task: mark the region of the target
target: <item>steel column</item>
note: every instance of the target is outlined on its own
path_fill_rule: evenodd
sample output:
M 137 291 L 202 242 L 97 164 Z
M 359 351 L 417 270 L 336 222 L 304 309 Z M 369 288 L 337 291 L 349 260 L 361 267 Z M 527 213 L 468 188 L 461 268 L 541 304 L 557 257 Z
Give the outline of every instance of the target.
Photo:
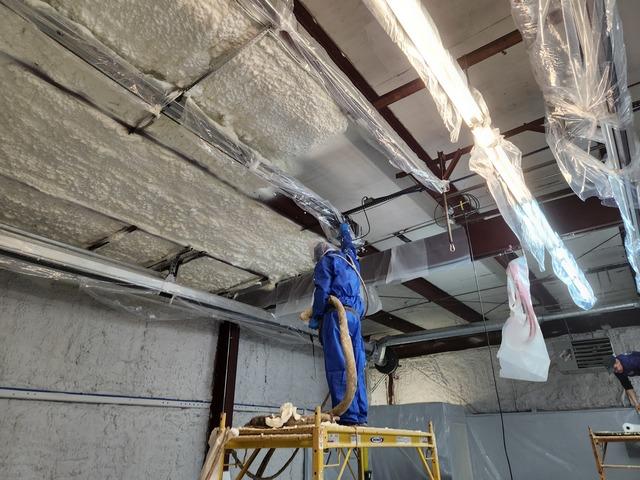
M 238 358 L 240 331 L 238 326 L 229 322 L 224 322 L 219 326 L 218 337 L 214 366 L 212 386 L 212 398 L 209 416 L 207 439 L 220 422 L 221 414 L 225 414 L 227 423 L 233 426 L 233 415 Z M 208 452 L 208 443 L 206 448 Z

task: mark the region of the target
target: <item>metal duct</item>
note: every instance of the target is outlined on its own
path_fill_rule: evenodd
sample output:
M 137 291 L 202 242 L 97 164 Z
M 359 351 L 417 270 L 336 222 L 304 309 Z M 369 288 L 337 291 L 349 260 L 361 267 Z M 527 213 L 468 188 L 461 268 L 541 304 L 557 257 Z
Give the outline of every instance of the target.
M 429 271 L 450 266 L 470 259 L 466 229 L 458 228 L 453 230 L 452 234 L 456 247 L 455 253 L 450 251 L 448 236 L 446 232 L 362 257 L 360 261 L 362 278 L 368 286 L 383 285 L 389 283 L 398 283 L 402 281 L 416 278 L 426 275 Z M 311 299 L 314 287 L 313 282 L 313 271 L 290 279 L 284 280 L 277 284 L 277 288 L 263 289 L 259 290 L 251 289 L 245 293 L 241 293 L 237 298 L 245 303 L 265 308 L 270 306 L 296 302 L 302 299 L 306 301 L 304 308 L 299 306 L 298 311 L 302 311 Z
M 381 365 L 385 363 L 385 355 L 387 347 L 392 347 L 408 345 L 436 340 L 445 340 L 455 338 L 475 335 L 498 331 L 502 329 L 504 322 L 497 322 L 487 323 L 480 322 L 461 326 L 427 330 L 420 332 L 402 334 L 384 337 L 375 342 L 373 359 L 376 364 Z M 538 320 L 540 324 L 550 321 L 585 316 L 589 316 L 633 309 L 640 309 L 640 302 L 630 302 L 614 305 L 604 306 L 587 311 L 575 311 L 539 316 Z

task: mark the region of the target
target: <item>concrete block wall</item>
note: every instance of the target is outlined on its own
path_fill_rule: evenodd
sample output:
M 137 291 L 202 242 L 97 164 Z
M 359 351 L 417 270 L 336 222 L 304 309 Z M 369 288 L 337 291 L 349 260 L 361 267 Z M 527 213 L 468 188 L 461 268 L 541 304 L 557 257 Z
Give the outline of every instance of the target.
M 234 425 L 242 425 L 256 415 L 263 415 L 277 410 L 284 402 L 291 402 L 308 414 L 321 403 L 328 392 L 324 370 L 324 362 L 321 348 L 318 344 L 314 349 L 305 343 L 292 344 L 277 338 L 265 338 L 265 334 L 241 328 L 236 389 L 234 420 Z M 310 456 L 305 460 L 305 450 L 300 450 L 288 469 L 278 478 L 282 480 L 301 480 L 304 476 L 305 467 L 310 465 Z M 292 450 L 278 450 L 273 456 L 264 475 L 269 476 L 279 470 L 292 454 Z M 250 470 L 255 472 L 263 457 L 261 453 Z
M 0 388 L 107 394 L 138 397 L 169 398 L 209 402 L 218 325 L 210 320 L 148 321 L 101 304 L 71 284 L 0 271 Z M 96 478 L 111 479 L 144 479 L 149 478 L 192 479 L 197 477 L 203 459 L 209 408 L 179 408 L 58 402 L 0 398 L 0 479 L 9 480 Z M 305 408 L 321 402 L 326 390 L 320 352 L 316 349 L 315 358 L 309 346 L 291 346 L 243 329 L 241 335 L 237 384 L 235 425 L 288 399 Z M 289 478 L 299 478 L 302 467 L 300 462 Z
M 400 404 L 423 402 L 442 402 L 467 406 L 471 413 L 497 412 L 498 408 L 488 348 L 484 347 L 454 352 L 449 352 L 411 359 L 402 360 L 395 374 L 395 403 Z M 499 363 L 496 357 L 497 347 L 491 349 L 503 411 L 511 412 L 537 410 L 549 411 L 617 407 L 623 406 L 624 393 L 617 379 L 603 369 L 597 372 L 570 374 L 562 373 L 559 368 L 560 354 L 567 344 L 568 338 L 564 336 L 546 340 L 551 362 L 548 381 L 544 383 L 524 382 L 499 378 Z M 618 353 L 633 350 L 640 350 L 640 326 L 608 330 L 614 351 Z M 387 380 L 374 370 L 369 369 L 369 384 L 376 387 L 371 396 L 372 404 L 383 405 L 387 403 Z M 585 338 L 593 335 L 573 335 L 574 339 Z M 638 389 L 640 385 L 637 379 L 632 379 Z M 595 335 L 604 335 L 603 331 Z

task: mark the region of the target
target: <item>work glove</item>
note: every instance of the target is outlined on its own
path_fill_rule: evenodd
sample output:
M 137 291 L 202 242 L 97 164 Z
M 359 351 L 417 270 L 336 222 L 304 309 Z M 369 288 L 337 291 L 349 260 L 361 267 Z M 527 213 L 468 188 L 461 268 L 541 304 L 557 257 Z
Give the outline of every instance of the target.
M 339 230 L 341 237 L 344 238 L 350 236 L 350 228 L 348 223 L 346 222 L 345 222 L 340 225 Z
M 312 317 L 314 318 L 311 318 L 308 325 L 310 329 L 317 330 L 319 329 L 320 323 L 319 319 L 316 317 Z

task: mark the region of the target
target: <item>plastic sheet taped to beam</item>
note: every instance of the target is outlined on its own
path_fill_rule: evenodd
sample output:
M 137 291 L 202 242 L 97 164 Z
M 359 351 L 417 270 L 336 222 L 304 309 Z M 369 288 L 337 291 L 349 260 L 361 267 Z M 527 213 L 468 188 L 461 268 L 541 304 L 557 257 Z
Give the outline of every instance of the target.
M 632 102 L 627 87 L 627 61 L 621 21 L 615 0 L 511 0 L 513 17 L 523 37 L 534 73 L 545 100 L 547 124 L 546 139 L 564 177 L 574 192 L 583 200 L 595 195 L 609 205 L 618 205 L 625 227 L 625 245 L 629 261 L 635 272 L 637 288 L 640 292 L 640 238 L 638 209 L 639 150 L 637 135 L 633 126 Z M 606 147 L 606 158 L 598 158 L 591 154 L 592 146 L 599 143 Z
M 474 147 L 471 153 L 470 168 L 484 177 L 501 214 L 520 241 L 521 245 L 535 257 L 542 271 L 545 267 L 545 251 L 549 253 L 555 274 L 566 284 L 575 303 L 583 309 L 591 309 L 596 300 L 591 287 L 573 257 L 557 234 L 552 229 L 525 183 L 520 163 L 522 155 L 520 150 L 501 136 L 498 130 L 492 128 L 490 115 L 480 93 L 469 88 L 466 80 L 457 63 L 444 47 L 434 23 L 420 0 L 406 0 L 402 2 L 394 2 L 390 0 L 364 0 L 366 5 L 387 33 L 407 56 L 423 80 L 438 103 L 443 104 L 442 95 L 447 96 L 451 107 L 455 109 L 474 134 Z M 445 122 L 451 130 L 451 125 L 445 115 Z
M 290 175 L 275 166 L 259 153 L 239 140 L 236 135 L 212 119 L 184 92 L 145 75 L 101 43 L 88 32 L 47 5 L 37 2 L 28 3 L 17 0 L 0 0 L 7 7 L 32 23 L 44 33 L 89 64 L 147 103 L 150 120 L 160 115 L 165 115 L 197 136 L 212 147 L 212 152 L 219 152 L 238 162 L 271 185 L 317 219 L 329 239 L 337 241 L 337 228 L 344 219 L 341 213 L 330 203 Z M 277 27 L 277 32 L 265 30 L 301 63 L 303 67 L 319 81 L 364 133 L 396 167 L 414 175 L 426 186 L 442 193 L 449 183 L 434 176 L 398 137 L 391 135 L 391 130 L 361 95 L 329 61 L 320 58 L 321 49 L 311 46 L 310 41 L 298 33 L 293 20 L 291 6 L 278 3 L 242 1 L 248 15 L 257 16 L 272 28 Z M 147 134 L 153 136 L 152 129 Z
M 469 249 L 465 230 L 461 228 L 453 229 L 452 235 L 457 247 L 455 253 L 449 250 L 448 238 L 446 233 L 398 246 L 388 250 L 365 256 L 361 260 L 361 275 L 369 290 L 369 316 L 382 308 L 375 286 L 395 284 L 425 276 L 429 273 L 462 262 L 470 261 Z M 248 294 L 246 298 L 249 303 L 265 306 L 275 304 L 277 318 L 301 312 L 310 306 L 314 287 L 312 272 L 304 275 L 283 281 L 277 284 L 275 292 L 264 292 L 261 298 Z

